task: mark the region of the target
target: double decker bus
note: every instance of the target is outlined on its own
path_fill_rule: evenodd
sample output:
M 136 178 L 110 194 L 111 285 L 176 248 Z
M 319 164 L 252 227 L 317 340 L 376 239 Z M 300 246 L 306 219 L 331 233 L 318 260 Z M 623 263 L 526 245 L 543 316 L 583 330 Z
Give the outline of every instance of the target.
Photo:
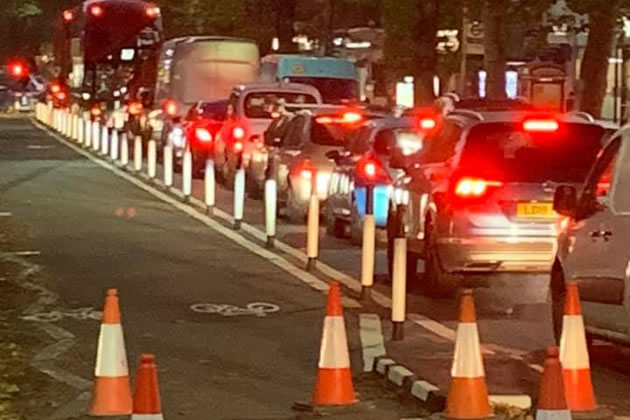
M 163 30 L 160 9 L 155 4 L 139 0 L 88 0 L 73 9 L 65 10 L 60 17 L 55 45 L 55 56 L 60 70 L 58 82 L 68 89 L 73 103 L 77 103 L 85 110 L 89 109 L 94 117 L 101 117 L 108 111 L 114 111 L 129 102 L 140 101 L 145 106 L 150 107 L 154 98 L 159 53 L 163 40 Z

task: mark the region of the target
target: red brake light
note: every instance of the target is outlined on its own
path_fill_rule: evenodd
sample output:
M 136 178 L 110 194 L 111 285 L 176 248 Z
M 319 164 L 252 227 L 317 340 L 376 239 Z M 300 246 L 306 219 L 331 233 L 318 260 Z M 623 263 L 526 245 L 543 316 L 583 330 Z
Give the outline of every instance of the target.
M 384 169 L 380 163 L 376 161 L 371 158 L 364 158 L 357 166 L 360 174 L 367 178 L 368 181 L 373 182 L 384 182 L 388 183 L 391 182 L 391 178 L 388 172 Z
M 155 6 L 148 6 L 145 10 L 145 12 L 146 16 L 153 19 L 157 18 L 160 14 L 161 12 L 159 7 Z
M 102 6 L 98 5 L 93 5 L 90 9 L 90 14 L 94 17 L 102 17 L 104 13 L 104 10 Z
M 363 118 L 361 114 L 356 112 L 346 112 L 343 116 L 342 120 L 346 123 L 356 123 L 362 120 Z
M 370 178 L 372 178 L 376 176 L 376 164 L 373 162 L 369 162 L 365 164 L 364 169 L 365 174 Z
M 195 129 L 195 135 L 197 139 L 201 142 L 207 143 L 212 141 L 212 135 L 207 129 L 202 127 L 199 127 Z M 235 144 L 235 148 L 236 150 L 236 146 Z
M 95 117 L 101 116 L 102 115 L 102 111 L 99 106 L 95 106 L 90 109 L 90 111 L 91 115 Z
M 464 177 L 457 182 L 455 189 L 455 195 L 461 198 L 478 198 L 484 196 L 490 187 L 499 187 L 503 184 L 498 181 L 490 181 L 478 178 Z
M 176 102 L 172 100 L 168 100 L 165 105 L 165 109 L 167 114 L 171 116 L 173 116 L 177 114 L 178 110 L 177 104 Z
M 234 127 L 232 132 L 233 138 L 237 140 L 241 140 L 245 138 L 245 131 L 243 128 L 239 127 Z
M 316 122 L 320 124 L 330 124 L 334 122 L 334 119 L 331 117 L 324 116 L 316 118 Z
M 58 84 L 52 84 L 50 88 L 52 93 L 54 93 L 55 94 L 60 92 L 61 88 Z
M 244 147 L 243 148 L 243 143 L 239 141 L 235 142 L 233 147 L 234 147 L 235 152 L 242 152 Z
M 66 98 L 66 93 L 62 91 L 60 91 L 56 93 L 56 96 L 58 100 L 65 100 Z
M 303 179 L 308 180 L 312 180 L 313 176 L 313 171 L 309 169 L 303 169 L 300 171 L 300 175 Z
M 540 132 L 554 132 L 559 129 L 559 125 L 556 120 L 548 119 L 532 119 L 526 120 L 523 124 L 523 128 L 525 131 Z
M 68 10 L 67 10 L 63 12 L 63 17 L 64 21 L 69 22 L 73 20 L 74 20 L 74 14 L 72 11 Z
M 431 130 L 435 128 L 436 127 L 436 123 L 435 119 L 431 118 L 424 118 L 420 119 L 419 124 L 420 128 L 424 130 Z
M 129 104 L 129 113 L 132 115 L 139 115 L 141 112 L 142 114 L 143 106 L 141 103 L 138 102 L 133 102 Z
M 20 78 L 26 75 L 26 70 L 25 66 L 21 63 L 14 63 L 10 65 L 10 71 L 12 76 L 18 78 Z

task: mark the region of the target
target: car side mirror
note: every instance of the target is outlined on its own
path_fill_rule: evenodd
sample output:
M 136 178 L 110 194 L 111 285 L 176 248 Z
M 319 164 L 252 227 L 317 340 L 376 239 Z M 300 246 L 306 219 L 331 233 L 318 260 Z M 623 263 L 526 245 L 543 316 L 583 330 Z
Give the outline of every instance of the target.
M 559 214 L 565 216 L 574 216 L 577 208 L 577 192 L 576 187 L 564 185 L 560 185 L 556 190 L 554 194 L 553 209 Z

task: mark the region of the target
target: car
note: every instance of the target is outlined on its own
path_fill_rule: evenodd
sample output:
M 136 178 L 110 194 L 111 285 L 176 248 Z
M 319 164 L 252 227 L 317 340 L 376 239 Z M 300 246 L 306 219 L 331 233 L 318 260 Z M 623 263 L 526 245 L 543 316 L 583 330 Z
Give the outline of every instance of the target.
M 327 108 L 316 110 L 305 110 L 297 112 L 286 128 L 285 134 L 269 152 L 269 172 L 271 177 L 277 181 L 279 207 L 286 209 L 286 215 L 292 223 L 301 223 L 306 218 L 309 200 L 313 186 L 320 201 L 324 203 L 328 193 L 328 184 L 335 164 L 329 157 L 331 152 L 343 150 L 350 138 L 355 135 L 364 118 L 360 112 L 351 110 L 335 110 Z
M 228 100 L 206 102 L 200 101 L 190 108 L 184 119 L 177 122 L 170 126 L 169 130 L 166 134 L 166 144 L 172 148 L 176 164 L 181 165 L 182 159 L 187 147 L 190 147 L 192 158 L 192 173 L 194 177 L 200 177 L 204 172 L 207 159 L 211 156 L 214 140 L 227 117 Z
M 215 139 L 215 167 L 218 181 L 231 185 L 233 181 L 239 159 L 241 153 L 243 165 L 247 169 L 251 161 L 256 160 L 265 164 L 256 166 L 257 172 L 248 171 L 248 176 L 258 180 L 264 180 L 264 173 L 266 166 L 267 154 L 262 135 L 271 123 L 273 118 L 271 108 L 276 102 L 282 99 L 288 108 L 297 109 L 304 107 L 315 106 L 322 103 L 321 95 L 315 88 L 307 85 L 288 83 L 254 83 L 235 86 L 230 95 L 228 117 Z M 258 188 L 263 188 L 261 183 Z
M 336 164 L 330 180 L 328 199 L 326 205 L 326 233 L 338 237 L 349 235 L 353 244 L 358 245 L 362 242 L 363 219 L 366 213 L 367 186 L 373 189 L 373 211 L 376 228 L 385 228 L 387 223 L 388 209 L 391 191 L 392 180 L 397 178 L 401 170 L 392 168 L 389 164 L 392 154 L 397 153 L 408 155 L 418 152 L 422 147 L 423 129 L 419 122 L 426 125 L 428 120 L 419 121 L 415 118 L 403 118 L 388 117 L 366 121 L 360 129 L 356 137 L 348 144 L 347 149 L 332 156 Z
M 587 335 L 630 344 L 630 258 L 627 241 L 630 236 L 630 127 L 625 127 L 610 139 L 598 156 L 583 185 L 579 187 L 570 184 L 558 186 L 554 198 L 554 210 L 563 217 L 550 277 L 550 292 L 552 299 L 553 324 L 555 337 L 559 340 L 562 329 L 563 312 L 567 281 L 577 282 L 582 303 L 582 309 Z
M 578 185 L 583 182 L 603 143 L 606 131 L 600 125 L 571 115 L 553 115 L 527 111 L 485 112 L 455 110 L 450 112 L 424 140 L 422 151 L 408 159 L 392 161 L 390 165 L 405 169 L 406 174 L 395 182 L 394 188 L 401 193 L 393 195 L 388 222 L 388 258 L 391 266 L 394 239 L 402 226 L 408 239 L 407 272 L 410 281 L 415 280 L 418 259 L 424 259 L 425 271 L 419 285 L 422 292 L 428 295 L 452 295 L 462 282 L 474 287 L 484 284 L 489 273 L 549 273 L 555 254 L 558 216 L 553 210 L 553 193 L 559 184 Z M 405 210 L 403 220 L 394 216 L 399 205 Z

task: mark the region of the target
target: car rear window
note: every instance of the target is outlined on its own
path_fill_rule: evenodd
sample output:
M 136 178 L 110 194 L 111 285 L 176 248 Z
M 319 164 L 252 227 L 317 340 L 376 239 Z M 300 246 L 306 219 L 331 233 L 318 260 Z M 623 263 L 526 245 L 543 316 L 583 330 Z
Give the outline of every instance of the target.
M 226 118 L 228 101 L 223 101 L 221 102 L 203 103 L 200 108 L 201 108 L 201 113 L 204 118 L 217 120 L 218 121 L 224 121 Z
M 306 93 L 279 91 L 274 91 L 270 92 L 259 92 L 248 94 L 245 99 L 245 114 L 247 118 L 272 119 L 272 106 L 282 99 L 285 103 L 287 107 L 291 107 L 292 110 L 299 109 L 300 105 L 317 104 L 317 99 L 313 96 Z
M 565 123 L 560 122 L 557 130 L 549 132 L 540 132 L 524 131 L 522 124 L 506 123 L 490 123 L 477 125 L 471 129 L 464 147 L 460 164 L 462 169 L 489 176 L 498 177 L 507 182 L 583 182 L 587 175 L 601 147 L 605 132 L 603 128 L 597 125 L 589 124 Z
M 315 144 L 325 146 L 339 146 L 337 147 L 345 146 L 357 133 L 359 129 L 359 126 L 349 124 L 337 123 L 328 123 L 324 124 L 317 121 L 314 117 L 311 132 L 311 141 Z

